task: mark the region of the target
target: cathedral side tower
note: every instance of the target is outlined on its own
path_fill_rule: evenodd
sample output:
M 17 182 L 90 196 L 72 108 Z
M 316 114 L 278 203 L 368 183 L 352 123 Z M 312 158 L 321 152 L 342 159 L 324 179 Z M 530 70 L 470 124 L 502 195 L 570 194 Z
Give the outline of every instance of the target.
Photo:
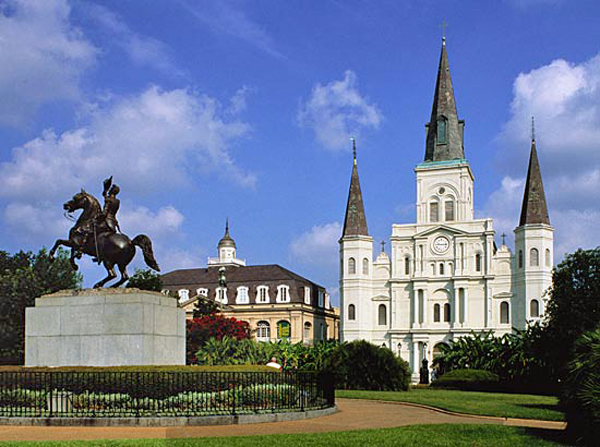
M 373 317 L 369 299 L 372 286 L 372 269 L 373 239 L 368 232 L 357 166 L 355 141 L 353 141 L 353 165 L 343 231 L 340 241 L 340 304 L 341 308 L 340 331 L 342 341 L 349 341 L 362 338 L 370 341 Z
M 529 322 L 538 320 L 544 313 L 548 298 L 545 293 L 552 284 L 553 248 L 553 234 L 554 230 L 550 223 L 534 137 L 532 136 L 529 164 L 522 206 L 519 225 L 515 230 L 515 259 L 514 272 L 516 295 L 512 311 L 512 317 L 513 325 L 517 327 L 525 327 Z

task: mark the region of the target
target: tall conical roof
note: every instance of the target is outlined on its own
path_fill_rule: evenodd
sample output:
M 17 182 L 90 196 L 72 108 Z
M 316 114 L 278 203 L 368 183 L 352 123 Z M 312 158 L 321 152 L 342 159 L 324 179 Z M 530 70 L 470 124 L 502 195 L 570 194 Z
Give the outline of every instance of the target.
M 464 148 L 463 139 L 464 121 L 458 119 L 456 104 L 453 88 L 445 42 L 445 38 L 443 38 L 433 104 L 430 122 L 426 125 L 427 129 L 425 162 L 440 161 L 459 159 L 464 159 Z
M 540 169 L 535 142 L 535 138 L 532 138 L 531 148 L 527 178 L 525 188 L 520 218 L 519 226 L 530 224 L 534 224 L 541 223 L 550 225 L 550 223 Z
M 360 235 L 368 235 L 367 223 L 365 215 L 363 202 L 357 166 L 356 155 L 356 149 L 355 140 L 353 140 L 353 151 L 354 155 L 353 160 L 353 166 L 346 211 L 342 237 Z
M 228 219 L 226 221 L 225 235 L 221 239 L 218 244 L 218 248 L 225 247 L 231 247 L 236 248 L 236 245 L 234 240 L 230 237 Z

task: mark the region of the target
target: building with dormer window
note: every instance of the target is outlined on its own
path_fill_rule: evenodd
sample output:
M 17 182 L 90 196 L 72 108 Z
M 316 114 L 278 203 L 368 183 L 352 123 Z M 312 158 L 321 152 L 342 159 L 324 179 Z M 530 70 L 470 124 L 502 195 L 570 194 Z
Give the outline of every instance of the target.
M 426 148 L 424 162 L 416 166 L 416 223 L 392 225 L 389 255 L 382 250 L 373 260 L 373 238 L 369 235 L 358 173 L 355 145 L 352 172 L 343 233 L 340 242 L 340 274 L 341 338 L 345 341 L 364 339 L 376 344 L 387 346 L 409 362 L 413 371 L 413 380 L 418 380 L 419 367 L 424 357 L 431 361 L 439 350 L 440 345 L 473 332 L 491 331 L 498 336 L 524 327 L 544 316 L 553 263 L 553 230 L 549 218 L 533 132 L 529 163 L 520 219 L 515 230 L 515 253 L 503 243 L 498 249 L 494 240 L 495 233 L 492 218 L 474 218 L 474 176 L 464 151 L 464 122 L 458 116 L 444 39 L 442 46 L 431 117 L 427 125 Z
M 266 341 L 288 340 L 293 343 L 300 342 L 311 344 L 317 341 L 339 338 L 339 310 L 332 307 L 325 288 L 277 264 L 248 266 L 245 261 L 237 258 L 237 247 L 229 232 L 229 224 L 227 220 L 225 234 L 218 244 L 218 258 L 209 258 L 207 268 L 181 269 L 162 275 L 163 292 L 172 294 L 176 293 L 180 300 L 180 306 L 186 310 L 186 315 L 191 319 L 195 303 L 199 299 L 213 299 L 221 308 L 224 315 L 248 322 L 257 340 Z M 226 287 L 219 284 L 219 270 L 225 268 Z

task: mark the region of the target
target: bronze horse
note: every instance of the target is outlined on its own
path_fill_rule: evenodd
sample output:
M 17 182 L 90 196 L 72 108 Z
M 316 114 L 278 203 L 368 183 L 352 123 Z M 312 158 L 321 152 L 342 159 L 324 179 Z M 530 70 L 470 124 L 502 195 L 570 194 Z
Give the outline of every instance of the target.
M 99 259 L 103 264 L 107 272 L 108 276 L 94 285 L 94 288 L 98 288 L 117 277 L 113 267 L 118 266 L 121 276 L 120 280 L 115 283 L 110 287 L 118 287 L 129 279 L 126 266 L 132 261 L 136 251 L 135 246 L 140 247 L 147 265 L 156 271 L 160 271 L 159 267 L 154 258 L 151 240 L 145 235 L 138 235 L 132 240 L 124 234 L 111 231 L 102 218 L 102 209 L 97 199 L 82 189 L 80 193 L 75 194 L 72 199 L 63 205 L 64 210 L 70 213 L 80 209 L 83 211 L 70 231 L 68 240 L 58 239 L 49 253 L 53 257 L 58 247 L 62 245 L 71 248 L 70 262 L 74 269 L 78 269 L 75 259 L 80 258 L 82 253 Z

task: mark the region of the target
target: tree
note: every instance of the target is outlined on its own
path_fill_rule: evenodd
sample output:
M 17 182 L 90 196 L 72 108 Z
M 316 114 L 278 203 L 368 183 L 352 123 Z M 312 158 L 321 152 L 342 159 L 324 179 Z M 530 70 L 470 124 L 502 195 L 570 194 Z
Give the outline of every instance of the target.
M 0 364 L 20 364 L 24 363 L 25 308 L 35 306 L 35 298 L 64 289 L 72 289 L 80 287 L 82 282 L 82 276 L 73 269 L 69 261 L 69 254 L 63 250 L 59 250 L 55 260 L 50 259 L 44 248 L 37 254 L 21 251 L 11 256 L 6 252 L 0 251 Z
M 236 340 L 241 340 L 251 337 L 251 331 L 248 322 L 242 321 L 232 317 L 226 317 L 221 314 L 215 313 L 198 318 L 194 318 L 186 321 L 187 329 L 187 363 L 197 363 L 196 353 L 212 338 L 220 340 L 225 337 L 229 337 Z
M 194 303 L 193 314 L 193 319 L 200 318 L 210 315 L 216 314 L 220 310 L 216 302 L 212 300 L 198 296 L 196 302 Z
M 548 356 L 547 361 L 555 370 L 558 379 L 564 379 L 567 373 L 566 366 L 572 358 L 576 341 L 584 332 L 594 330 L 600 323 L 600 247 L 590 250 L 579 250 L 566 256 L 553 272 L 553 284 L 550 292 L 550 298 L 547 308 L 545 325 L 544 330 L 545 336 L 539 351 Z
M 137 288 L 141 290 L 155 291 L 160 292 L 162 291 L 162 281 L 161 276 L 150 269 L 137 269 L 136 267 L 135 273 L 131 277 L 127 283 L 126 288 Z

